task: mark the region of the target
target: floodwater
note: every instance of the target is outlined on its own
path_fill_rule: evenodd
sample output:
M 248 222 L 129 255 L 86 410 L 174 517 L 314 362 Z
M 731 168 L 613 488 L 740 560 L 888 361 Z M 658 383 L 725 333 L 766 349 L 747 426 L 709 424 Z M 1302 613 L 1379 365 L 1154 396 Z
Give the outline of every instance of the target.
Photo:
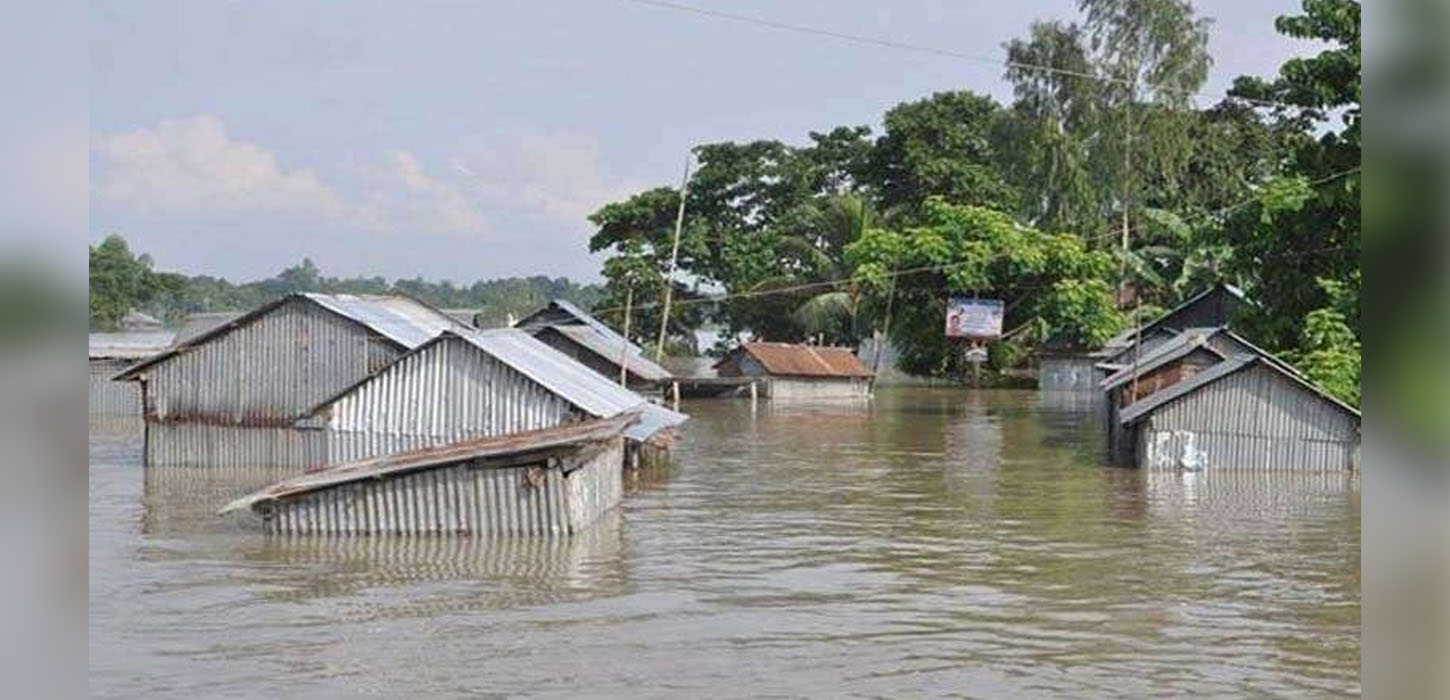
M 128 428 L 93 424 L 90 442 L 90 692 L 113 697 L 998 697 L 1320 697 L 1358 694 L 1360 655 L 1360 504 L 1358 479 L 1343 476 L 1153 475 L 1101 466 L 1101 420 L 1088 409 L 1025 392 L 938 390 L 888 390 L 871 403 L 788 405 L 729 400 L 689 402 L 692 419 L 671 470 L 639 478 L 616 513 L 579 539 L 475 539 L 464 537 L 267 538 L 212 514 L 239 486 L 142 470 L 138 435 Z

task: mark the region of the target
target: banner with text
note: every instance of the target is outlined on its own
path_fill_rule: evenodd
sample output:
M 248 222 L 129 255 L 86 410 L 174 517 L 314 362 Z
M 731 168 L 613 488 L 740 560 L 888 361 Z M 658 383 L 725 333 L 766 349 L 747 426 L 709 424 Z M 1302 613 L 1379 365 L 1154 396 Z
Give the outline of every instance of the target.
M 1004 304 L 1002 300 L 961 297 L 950 297 L 947 304 L 946 337 L 984 339 L 995 338 L 1001 336 L 1004 316 Z

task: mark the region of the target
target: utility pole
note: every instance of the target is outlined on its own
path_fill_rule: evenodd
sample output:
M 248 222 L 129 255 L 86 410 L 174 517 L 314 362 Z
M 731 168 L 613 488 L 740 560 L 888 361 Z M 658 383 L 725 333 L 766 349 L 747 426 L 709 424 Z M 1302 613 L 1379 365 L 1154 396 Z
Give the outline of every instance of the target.
M 656 363 L 661 360 L 667 332 L 667 327 L 671 308 L 673 285 L 673 277 L 676 271 L 678 251 L 679 248 L 690 173 L 690 159 L 688 155 L 686 162 L 680 188 L 680 199 L 675 224 L 669 270 L 664 282 L 664 298 L 662 312 L 655 356 Z
M 629 339 L 632 309 L 633 282 L 627 275 L 626 282 L 628 284 L 623 329 L 623 333 L 625 341 L 621 349 L 620 368 L 620 386 L 627 386 L 628 358 L 629 354 Z

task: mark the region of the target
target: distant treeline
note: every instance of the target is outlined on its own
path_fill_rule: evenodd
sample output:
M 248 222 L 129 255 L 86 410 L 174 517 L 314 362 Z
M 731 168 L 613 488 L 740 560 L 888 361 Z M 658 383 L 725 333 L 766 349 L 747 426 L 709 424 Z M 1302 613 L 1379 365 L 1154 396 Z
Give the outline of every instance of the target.
M 415 278 L 390 281 L 382 277 L 337 278 L 325 276 L 309 258 L 267 279 L 241 283 L 205 275 L 190 276 L 176 273 L 154 271 L 150 256 L 133 254 L 123 237 L 113 234 L 89 250 L 89 324 L 92 331 L 116 330 L 127 311 L 134 309 L 153 315 L 172 327 L 194 312 L 248 310 L 287 294 L 303 292 L 366 294 L 407 294 L 443 308 L 477 309 L 487 318 L 502 323 L 510 313 L 518 317 L 537 309 L 554 297 L 567 299 L 588 308 L 604 296 L 599 285 L 576 283 L 568 279 L 539 276 L 482 280 L 463 287 L 448 281 L 436 282 Z

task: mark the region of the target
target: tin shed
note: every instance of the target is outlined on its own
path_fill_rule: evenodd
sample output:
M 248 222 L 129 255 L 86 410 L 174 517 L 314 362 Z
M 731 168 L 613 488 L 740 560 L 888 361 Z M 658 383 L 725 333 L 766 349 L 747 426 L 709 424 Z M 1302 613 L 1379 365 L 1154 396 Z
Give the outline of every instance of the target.
M 316 434 L 295 430 L 292 423 L 312 406 L 383 367 L 398 356 L 457 324 L 436 309 L 408 297 L 301 294 L 284 297 L 190 338 L 121 372 L 115 379 L 140 384 L 146 430 L 145 445 L 147 465 L 183 464 L 216 467 L 302 467 L 318 447 L 307 442 Z
M 661 388 L 673 380 L 671 372 L 645 356 L 643 349 L 567 300 L 554 300 L 546 307 L 520 320 L 516 326 L 609 379 L 618 381 L 624 369 L 627 386 L 643 391 L 650 391 Z
M 1139 360 L 1155 348 L 1173 339 L 1183 330 L 1201 327 L 1223 327 L 1229 325 L 1240 305 L 1246 301 L 1243 292 L 1235 286 L 1221 283 L 1196 294 L 1151 322 L 1122 332 L 1097 349 L 1086 349 L 1049 341 L 1039 355 L 1039 388 L 1044 391 L 1097 391 L 1099 383 L 1110 374 L 1132 363 L 1136 354 Z
M 141 396 L 138 386 L 110 381 L 114 375 L 139 362 L 168 348 L 174 335 L 168 331 L 141 331 L 143 332 L 91 333 L 88 338 L 88 412 L 91 418 L 138 418 L 142 415 Z
M 622 499 L 623 477 L 619 465 L 623 449 L 623 432 L 639 416 L 626 413 L 607 419 L 598 419 L 508 435 L 488 437 L 342 464 L 284 480 L 229 504 L 222 513 L 248 508 L 261 516 L 266 530 L 274 534 L 419 534 L 452 533 L 516 535 L 570 535 L 585 529 Z
M 433 448 L 467 440 L 555 427 L 572 422 L 636 412 L 641 416 L 625 433 L 631 442 L 631 458 L 641 444 L 667 446 L 674 428 L 688 419 L 684 415 L 649 403 L 641 396 L 605 378 L 515 327 L 485 330 L 459 328 L 446 331 L 377 372 L 311 407 L 297 425 L 319 436 L 315 442 L 321 451 L 310 460 L 314 465 L 350 461 L 411 450 Z
M 1156 470 L 1240 469 L 1270 471 L 1322 470 L 1357 470 L 1360 447 L 1360 412 L 1323 392 L 1275 360 L 1257 355 L 1235 355 L 1122 408 L 1118 418 L 1134 451 L 1134 463 L 1141 468 Z
M 736 347 L 715 364 L 715 368 L 720 377 L 762 377 L 763 395 L 773 398 L 843 398 L 864 397 L 869 394 L 872 374 L 848 348 L 764 342 L 749 342 Z

